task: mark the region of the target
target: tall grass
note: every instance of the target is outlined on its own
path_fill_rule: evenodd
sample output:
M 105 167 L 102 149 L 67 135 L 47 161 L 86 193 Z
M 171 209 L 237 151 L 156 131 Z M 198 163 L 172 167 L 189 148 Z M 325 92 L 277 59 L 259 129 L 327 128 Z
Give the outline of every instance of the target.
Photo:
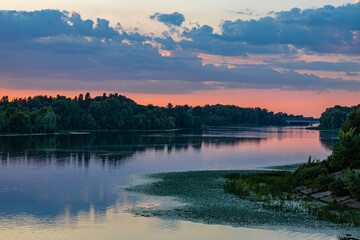
M 306 212 L 311 215 L 315 216 L 319 219 L 341 224 L 346 224 L 356 226 L 360 226 L 360 211 L 349 208 L 346 205 L 337 203 L 331 204 L 326 204 L 303 195 L 294 190 L 292 183 L 292 176 L 291 172 L 279 171 L 274 172 L 265 172 L 241 175 L 237 174 L 230 174 L 226 176 L 226 181 L 224 187 L 225 191 L 239 196 L 241 198 L 260 203 L 265 209 L 290 212 Z

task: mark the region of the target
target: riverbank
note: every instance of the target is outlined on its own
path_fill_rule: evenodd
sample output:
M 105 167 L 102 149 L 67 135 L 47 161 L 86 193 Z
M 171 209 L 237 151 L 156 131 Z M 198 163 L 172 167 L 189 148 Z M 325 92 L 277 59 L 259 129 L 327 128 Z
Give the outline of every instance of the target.
M 230 125 L 217 126 L 213 125 L 203 125 L 197 128 L 182 128 L 160 129 L 126 129 L 122 130 L 120 129 L 79 129 L 59 130 L 52 132 L 31 132 L 27 133 L 21 132 L 6 132 L 0 133 L 0 136 L 30 136 L 45 135 L 68 134 L 85 134 L 103 132 L 124 132 L 128 133 L 151 132 L 173 132 L 185 130 L 191 130 L 195 131 L 202 130 L 226 129 L 230 130 L 232 129 L 251 128 L 257 128 L 280 127 L 286 127 L 286 125 L 271 125 L 249 124 L 234 124 Z
M 279 127 L 279 128 L 288 126 L 272 126 L 252 124 L 239 124 L 235 125 L 230 125 L 218 126 L 204 125 L 199 128 L 184 128 L 162 129 L 152 129 L 146 130 L 130 129 L 126 130 L 112 129 L 100 129 L 96 130 L 90 129 L 91 130 L 83 129 L 61 130 L 47 133 L 43 132 L 34 132 L 30 133 L 14 132 L 10 132 L 0 133 L 0 137 L 3 136 L 38 136 L 49 135 L 72 134 L 79 134 L 77 135 L 83 134 L 100 133 L 104 133 L 108 132 L 111 133 L 115 132 L 134 133 L 145 133 L 168 132 L 191 131 L 214 130 L 230 130 L 246 128 L 264 128 Z
M 236 227 L 244 227 L 268 229 L 289 229 L 296 231 L 322 232 L 333 236 L 337 238 L 345 238 L 347 233 L 351 235 L 356 239 L 360 239 L 360 228 L 346 224 L 340 224 L 318 219 L 314 216 L 303 210 L 294 212 L 271 208 L 265 208 L 262 202 L 241 198 L 233 194 L 224 192 L 225 176 L 232 173 L 241 175 L 248 174 L 252 174 L 269 171 L 239 171 L 205 171 L 164 173 L 141 175 L 143 177 L 157 180 L 148 184 L 129 186 L 125 190 L 141 194 L 164 197 L 170 197 L 182 203 L 182 206 L 172 208 L 150 207 L 136 207 L 128 210 L 132 213 L 139 216 L 156 217 L 167 219 L 174 219 L 211 224 L 229 225 Z M 323 206 L 326 204 L 313 200 L 308 202 L 317 206 Z
M 360 226 L 360 211 L 353 209 L 357 207 L 357 201 L 349 197 L 346 199 L 332 197 L 330 191 L 317 191 L 307 187 L 302 187 L 294 188 L 293 183 L 293 173 L 285 171 L 273 171 L 261 173 L 245 174 L 241 175 L 237 174 L 230 174 L 225 176 L 226 180 L 225 189 L 228 192 L 236 195 L 243 199 L 247 199 L 256 202 L 260 202 L 265 209 L 272 209 L 289 212 L 295 212 L 304 211 L 311 215 L 315 216 L 319 219 L 341 224 L 348 224 L 356 226 Z M 321 205 L 319 200 L 327 203 Z M 338 203 L 333 199 L 339 199 Z
M 326 128 L 318 126 L 309 126 L 311 127 L 306 127 L 307 130 L 312 130 L 327 131 L 340 131 L 340 128 Z
M 174 129 L 154 130 L 63 130 L 51 133 L 14 133 L 8 132 L 10 133 L 1 133 L 0 136 L 36 136 L 53 135 L 70 134 L 79 135 L 84 134 L 99 133 L 103 133 L 110 132 L 108 133 L 119 132 L 132 133 L 151 132 L 149 133 L 156 132 L 172 132 L 181 131 L 182 129 L 178 128 L 180 129 Z

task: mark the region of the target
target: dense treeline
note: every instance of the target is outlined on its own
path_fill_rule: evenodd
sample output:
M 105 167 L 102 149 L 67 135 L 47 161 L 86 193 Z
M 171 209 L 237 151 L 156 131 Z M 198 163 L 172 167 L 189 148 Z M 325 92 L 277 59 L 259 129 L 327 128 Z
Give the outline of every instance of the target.
M 344 107 L 337 105 L 331 108 L 327 108 L 326 111 L 321 114 L 320 121 L 320 127 L 322 128 L 331 129 L 335 129 L 339 128 L 345 123 L 350 112 L 351 112 L 355 109 L 360 109 L 360 105 L 349 107 Z
M 275 113 L 259 108 L 243 108 L 231 105 L 207 105 L 203 107 L 191 107 L 187 105 L 181 106 L 174 106 L 170 104 L 166 107 L 158 107 L 151 105 L 144 106 L 136 103 L 132 100 L 121 95 L 114 94 L 99 96 L 92 98 L 88 92 L 85 96 L 81 94 L 73 99 L 58 95 L 57 97 L 40 96 L 24 98 L 16 98 L 10 101 L 7 96 L 2 97 L 0 104 L 0 132 L 54 132 L 58 130 L 79 130 L 84 129 L 89 130 L 104 129 L 113 130 L 122 130 L 135 129 L 139 130 L 162 129 L 187 128 L 198 128 L 204 125 L 220 126 L 242 124 L 267 125 L 285 125 L 285 119 L 288 117 L 303 117 L 301 116 L 295 116 L 282 113 Z

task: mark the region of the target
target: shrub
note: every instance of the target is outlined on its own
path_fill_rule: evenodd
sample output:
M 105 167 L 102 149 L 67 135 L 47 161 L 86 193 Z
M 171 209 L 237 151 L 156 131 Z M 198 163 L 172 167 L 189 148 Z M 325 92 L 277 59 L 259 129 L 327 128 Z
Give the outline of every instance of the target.
M 334 181 L 329 185 L 329 189 L 334 195 L 338 196 L 342 196 L 349 195 L 349 192 L 345 187 L 344 183 L 342 179 L 338 179 Z
M 301 165 L 298 169 L 294 172 L 292 180 L 294 185 L 302 185 L 311 186 L 314 182 L 314 180 L 322 175 L 325 175 L 321 177 L 321 178 L 325 178 L 324 176 L 326 176 L 329 174 L 327 169 L 323 163 L 319 162 L 313 163 L 315 162 L 309 162 L 311 163 Z M 322 179 L 317 180 L 322 181 Z
M 351 196 L 358 200 L 360 200 L 360 174 L 353 171 L 349 169 L 347 169 L 344 174 L 344 178 L 343 179 L 345 187 L 345 189 L 349 191 Z
M 322 173 L 322 174 L 315 178 L 315 180 L 309 185 L 312 189 L 320 191 L 324 191 L 328 190 L 331 183 L 334 182 L 334 178 L 331 174 L 327 173 Z
M 353 168 L 360 167 L 360 135 L 355 133 L 355 129 L 353 128 L 346 132 L 341 130 L 339 136 L 341 142 L 334 146 L 332 155 L 330 155 L 328 159 L 331 172 L 339 171 L 348 167 Z

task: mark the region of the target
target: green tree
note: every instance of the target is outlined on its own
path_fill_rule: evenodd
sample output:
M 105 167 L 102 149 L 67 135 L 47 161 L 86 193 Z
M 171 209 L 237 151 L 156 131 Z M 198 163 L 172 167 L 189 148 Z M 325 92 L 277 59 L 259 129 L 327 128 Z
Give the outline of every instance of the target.
M 331 128 L 336 129 L 334 128 L 339 128 L 344 124 L 347 119 L 348 114 L 352 111 L 352 108 L 348 107 L 344 107 L 337 105 L 331 108 L 327 108 L 326 111 L 321 114 L 320 121 L 320 127 L 325 128 Z
M 54 132 L 56 129 L 56 117 L 55 113 L 52 110 L 48 110 L 48 111 L 44 117 L 42 123 L 44 131 L 45 132 Z
M 354 129 L 354 134 L 360 134 L 360 110 L 353 110 L 348 116 L 347 120 L 342 127 L 342 130 L 346 132 L 347 131 L 351 131 L 349 130 Z
M 89 113 L 87 114 L 86 114 L 84 119 L 83 122 L 84 129 L 94 129 L 96 126 L 96 122 L 92 115 Z
M 340 142 L 334 146 L 332 154 L 328 158 L 331 171 L 338 171 L 344 169 L 348 167 L 352 169 L 360 166 L 360 135 L 355 133 L 355 129 L 352 128 L 348 131 L 341 130 L 339 135 L 340 139 Z
M 353 171 L 349 169 L 348 169 L 344 172 L 344 176 L 343 180 L 344 184 L 344 188 L 350 192 L 351 196 L 358 200 L 360 200 L 360 174 Z
M 30 117 L 26 114 L 22 112 L 17 112 L 10 116 L 9 121 L 9 127 L 12 132 L 27 132 L 25 133 L 31 132 L 31 122 Z
M 8 127 L 8 123 L 7 121 L 6 114 L 3 112 L 1 112 L 0 115 L 0 132 L 6 132 Z

